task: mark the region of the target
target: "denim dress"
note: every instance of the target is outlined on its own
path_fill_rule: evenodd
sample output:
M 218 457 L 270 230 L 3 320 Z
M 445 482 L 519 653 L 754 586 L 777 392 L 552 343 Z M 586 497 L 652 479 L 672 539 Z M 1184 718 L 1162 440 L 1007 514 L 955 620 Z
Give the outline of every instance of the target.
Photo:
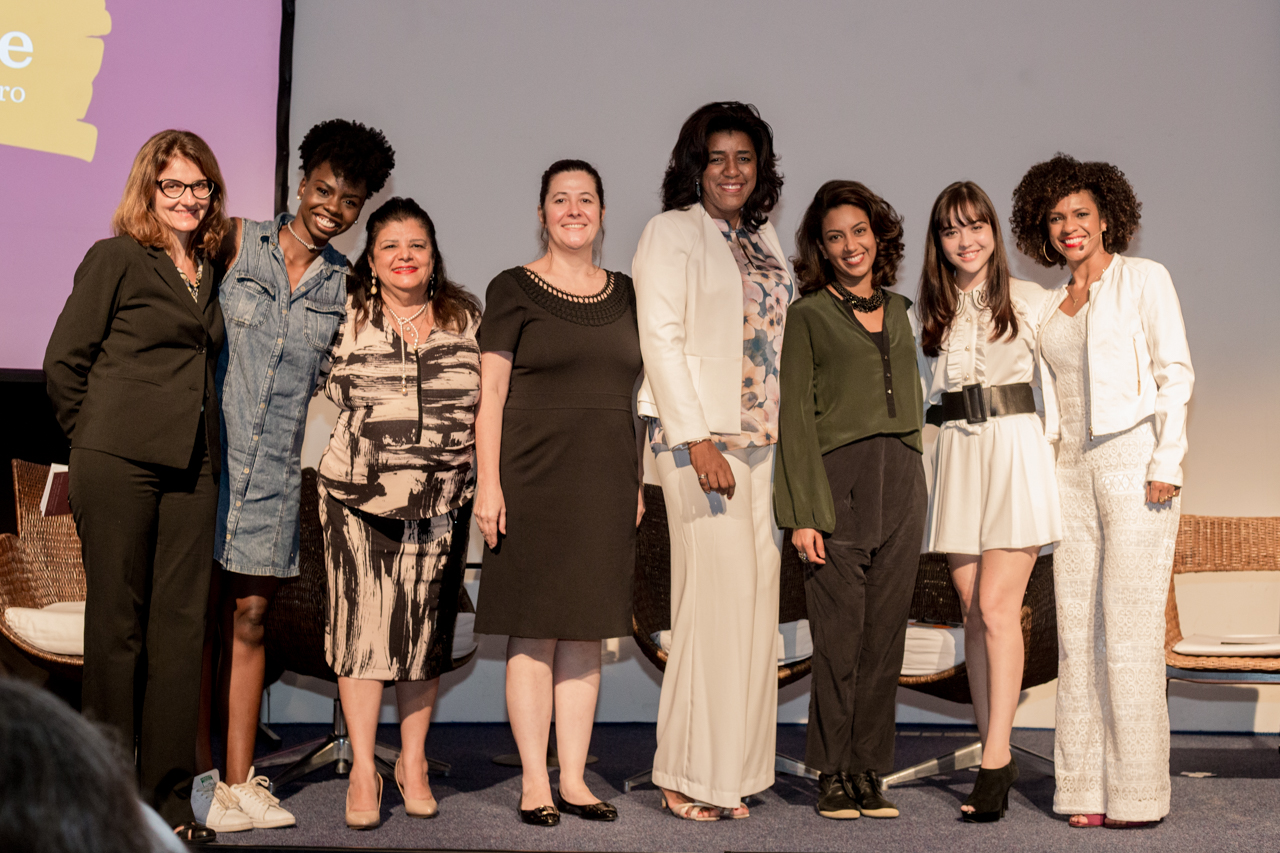
M 228 337 L 218 364 L 217 379 L 222 411 L 223 454 L 214 556 L 226 570 L 245 575 L 285 577 L 297 576 L 301 469 L 300 456 L 309 403 L 327 368 L 336 334 L 345 316 L 347 258 L 328 245 L 292 294 L 278 234 L 293 217 L 284 213 L 271 222 L 244 221 L 239 256 L 222 281 L 220 297 Z

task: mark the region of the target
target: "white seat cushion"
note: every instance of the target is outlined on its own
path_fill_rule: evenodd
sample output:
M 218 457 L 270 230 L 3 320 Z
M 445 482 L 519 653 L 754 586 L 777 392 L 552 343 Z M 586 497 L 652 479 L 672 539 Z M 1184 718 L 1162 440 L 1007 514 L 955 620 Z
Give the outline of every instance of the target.
M 813 650 L 812 640 L 807 619 L 786 623 L 779 625 L 778 646 L 778 665 L 782 666 L 791 664 L 811 657 Z M 669 653 L 671 642 L 671 630 L 652 633 L 651 638 L 664 652 Z
M 1184 638 L 1172 648 L 1175 653 L 1191 656 L 1273 657 L 1280 656 L 1280 635 L 1209 635 L 1196 634 Z
M 909 622 L 907 628 L 904 659 L 901 674 L 905 676 L 924 676 L 947 670 L 964 661 L 964 628 L 913 622 Z
M 964 661 L 963 629 L 950 627 L 910 622 L 908 626 L 902 675 L 915 676 L 928 675 L 949 669 Z M 813 646 L 808 619 L 779 625 L 779 665 L 786 665 L 811 657 Z M 666 652 L 670 651 L 670 630 L 665 630 L 651 635 L 652 640 Z
M 458 613 L 456 619 L 452 654 L 453 660 L 458 660 L 477 649 L 478 644 L 475 638 L 474 628 L 476 613 Z
M 5 610 L 5 620 L 18 635 L 35 647 L 48 652 L 67 655 L 84 655 L 84 621 L 85 601 L 55 603 L 42 608 L 30 608 L 10 607 Z

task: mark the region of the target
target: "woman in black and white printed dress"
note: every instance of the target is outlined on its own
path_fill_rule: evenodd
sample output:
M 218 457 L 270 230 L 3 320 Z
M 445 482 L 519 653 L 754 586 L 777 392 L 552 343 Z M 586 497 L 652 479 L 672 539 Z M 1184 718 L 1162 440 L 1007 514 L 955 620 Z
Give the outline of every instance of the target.
M 462 565 L 447 578 L 444 571 L 456 531 L 466 537 L 467 508 L 474 492 L 474 414 L 479 395 L 478 307 L 473 298 L 447 279 L 430 217 L 412 200 L 392 198 L 368 219 L 366 249 L 350 281 L 347 318 L 341 330 L 325 392 L 341 410 L 319 468 L 320 516 L 325 534 L 329 597 L 325 652 L 335 672 L 354 755 L 345 811 L 348 826 L 365 829 L 379 824 L 381 781 L 374 764 L 374 743 L 384 681 L 395 681 L 401 721 L 402 750 L 395 774 L 409 816 L 432 817 L 438 812 L 426 778 L 425 739 L 441 673 L 449 668 Z

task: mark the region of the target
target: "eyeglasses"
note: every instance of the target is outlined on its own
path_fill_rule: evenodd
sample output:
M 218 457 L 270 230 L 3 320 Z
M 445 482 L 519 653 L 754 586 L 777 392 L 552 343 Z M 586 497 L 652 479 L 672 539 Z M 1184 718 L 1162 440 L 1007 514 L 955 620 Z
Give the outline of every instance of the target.
M 190 189 L 195 199 L 202 200 L 209 198 L 216 189 L 216 184 L 209 180 L 205 179 L 189 184 L 173 179 L 155 181 L 163 195 L 173 199 L 181 198 L 188 188 Z

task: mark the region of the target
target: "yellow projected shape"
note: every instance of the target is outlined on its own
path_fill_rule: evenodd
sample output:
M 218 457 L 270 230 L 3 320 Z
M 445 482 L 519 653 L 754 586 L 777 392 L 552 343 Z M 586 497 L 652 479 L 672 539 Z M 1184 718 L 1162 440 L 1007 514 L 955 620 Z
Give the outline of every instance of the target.
M 0 144 L 50 152 L 93 161 L 98 133 L 96 126 L 82 122 L 93 96 L 93 82 L 100 69 L 105 47 L 100 37 L 111 32 L 111 18 L 105 7 L 105 0 L 0 0 Z

